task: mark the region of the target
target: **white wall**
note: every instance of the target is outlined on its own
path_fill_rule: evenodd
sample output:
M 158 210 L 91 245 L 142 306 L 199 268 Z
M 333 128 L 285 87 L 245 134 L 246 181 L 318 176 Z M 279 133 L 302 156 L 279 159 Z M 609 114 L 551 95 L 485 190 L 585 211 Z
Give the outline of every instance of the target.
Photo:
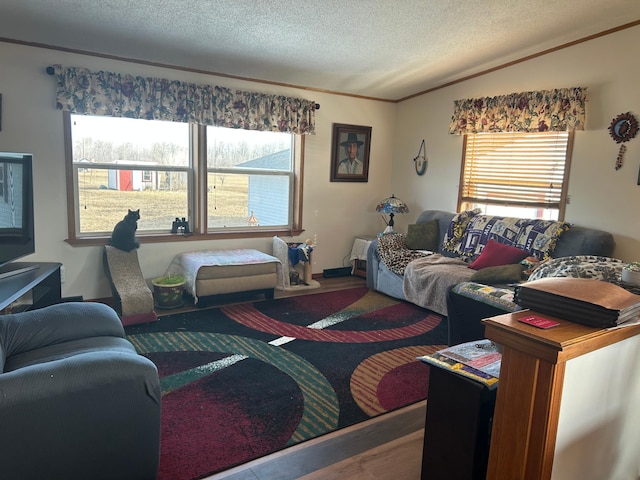
M 63 296 L 83 295 L 87 299 L 109 297 L 111 293 L 102 268 L 102 247 L 72 247 L 67 242 L 67 216 L 64 147 L 61 112 L 55 109 L 55 79 L 45 73 L 46 66 L 57 63 L 64 65 L 175 79 L 309 98 L 322 105 L 316 113 L 316 135 L 306 137 L 303 219 L 304 234 L 286 241 L 300 241 L 317 236 L 318 245 L 313 254 L 313 273 L 321 273 L 323 269 L 343 266 L 344 259 L 348 258 L 355 235 L 382 231 L 384 224 L 375 210 L 376 203 L 389 194 L 396 104 L 367 100 L 173 70 L 7 43 L 0 43 L 0 92 L 2 96 L 2 130 L 0 134 L 0 151 L 16 151 L 32 153 L 34 158 L 34 175 L 36 230 L 36 254 L 24 258 L 25 261 L 56 261 L 64 263 L 66 280 L 63 286 Z M 329 182 L 333 123 L 372 126 L 369 181 L 365 183 Z M 185 241 L 142 245 L 138 253 L 143 274 L 148 279 L 163 273 L 175 254 L 184 251 L 214 248 L 255 248 L 271 253 L 271 237 L 243 240 Z
M 403 192 L 402 197 L 410 206 L 411 214 L 396 217 L 398 226 L 403 230 L 424 209 L 442 209 L 452 211 L 456 208 L 462 148 L 462 137 L 447 134 L 453 108 L 453 100 L 498 95 L 527 91 L 579 86 L 589 87 L 586 128 L 576 133 L 570 174 L 569 193 L 572 201 L 567 208 L 565 220 L 583 226 L 598 228 L 613 232 L 617 245 L 613 255 L 626 261 L 640 260 L 640 187 L 637 183 L 640 165 L 640 135 L 628 143 L 624 167 L 617 171 L 614 167 L 619 147 L 609 136 L 608 126 L 618 114 L 630 111 L 640 119 L 640 91 L 636 80 L 640 75 L 640 63 L 632 46 L 640 43 L 640 26 L 586 42 L 435 91 L 400 103 L 398 107 L 393 167 L 392 191 Z M 415 174 L 412 159 L 416 156 L 422 139 L 426 141 L 429 164 L 427 172 L 422 178 Z
M 552 479 L 611 480 L 635 480 L 640 477 L 640 392 L 640 382 L 637 371 L 640 364 L 640 338 L 636 336 L 567 361 L 556 443 Z
M 404 232 L 422 210 L 433 208 L 453 211 L 456 206 L 463 138 L 447 134 L 454 99 L 581 85 L 590 87 L 586 131 L 576 133 L 569 187 L 570 201 L 565 220 L 581 225 L 608 230 L 615 235 L 617 245 L 614 255 L 626 261 L 640 260 L 640 186 L 636 185 L 640 166 L 640 137 L 627 143 L 626 163 L 620 171 L 613 170 L 618 149 L 606 130 L 613 117 L 627 110 L 640 116 L 640 89 L 636 87 L 640 66 L 632 47 L 640 41 L 640 30 L 637 26 L 395 104 L 244 81 L 0 42 L 0 92 L 4 96 L 0 151 L 27 151 L 34 155 L 37 252 L 26 261 L 62 261 L 66 271 L 63 295 L 82 295 L 87 299 L 111 296 L 101 263 L 101 247 L 71 247 L 67 242 L 67 218 L 62 113 L 55 109 L 55 80 L 44 72 L 45 67 L 54 63 L 221 85 L 309 98 L 322 105 L 316 116 L 316 135 L 307 137 L 303 207 L 305 233 L 291 241 L 317 237 L 319 245 L 314 252 L 313 273 L 321 273 L 323 269 L 341 266 L 350 253 L 354 235 L 375 233 L 385 227 L 375 209 L 377 202 L 392 193 L 409 203 L 410 214 L 396 216 L 397 229 Z M 371 162 L 368 183 L 329 182 L 332 123 L 372 126 Z M 143 244 L 138 255 L 146 279 L 162 273 L 177 252 L 207 248 L 248 247 L 270 252 L 271 239 L 263 239 Z M 421 178 L 414 173 L 413 161 L 424 138 L 429 162 L 427 173 Z

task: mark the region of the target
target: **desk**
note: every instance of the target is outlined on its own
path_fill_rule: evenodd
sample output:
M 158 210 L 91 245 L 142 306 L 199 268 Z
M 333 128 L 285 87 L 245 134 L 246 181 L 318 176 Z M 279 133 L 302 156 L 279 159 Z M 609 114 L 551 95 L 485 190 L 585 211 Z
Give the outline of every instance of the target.
M 352 275 L 358 276 L 366 278 L 366 266 L 367 252 L 372 241 L 376 239 L 376 236 L 372 235 L 359 235 L 355 237 L 350 257 L 350 261 L 353 262 Z

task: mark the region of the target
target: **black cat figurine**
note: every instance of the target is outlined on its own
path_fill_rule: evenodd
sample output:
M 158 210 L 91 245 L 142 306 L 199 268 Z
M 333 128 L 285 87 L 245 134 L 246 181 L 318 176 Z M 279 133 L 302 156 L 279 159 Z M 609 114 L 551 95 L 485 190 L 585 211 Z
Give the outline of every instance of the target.
M 128 252 L 140 247 L 139 243 L 135 238 L 135 233 L 137 229 L 137 221 L 140 218 L 139 209 L 134 211 L 129 209 L 127 215 L 120 221 L 115 226 L 110 239 L 110 245 L 118 249 Z

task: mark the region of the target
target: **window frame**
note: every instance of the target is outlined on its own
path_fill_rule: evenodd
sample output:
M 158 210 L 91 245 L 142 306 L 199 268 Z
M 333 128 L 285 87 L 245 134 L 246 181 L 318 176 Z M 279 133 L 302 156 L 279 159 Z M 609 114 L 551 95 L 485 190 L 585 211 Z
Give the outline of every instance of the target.
M 295 145 L 295 139 L 302 136 L 291 135 L 292 141 L 290 147 L 292 154 L 292 160 L 293 164 L 290 170 L 274 170 L 246 167 L 210 166 L 208 160 L 208 145 L 205 145 L 204 165 L 206 169 L 205 176 L 207 180 L 210 174 L 227 175 L 251 175 L 264 176 L 287 177 L 289 186 L 288 193 L 290 199 L 294 198 L 294 190 L 296 187 L 295 152 L 298 150 Z M 203 231 L 207 231 L 210 233 L 223 233 L 233 229 L 233 227 L 220 227 L 209 225 L 208 205 L 209 201 L 203 203 L 207 213 L 202 220 L 204 224 Z M 277 227 L 256 225 L 251 227 L 251 231 L 258 230 L 274 231 Z M 289 208 L 287 213 L 288 217 L 288 223 L 292 225 L 294 224 L 293 218 L 294 214 L 293 209 Z M 205 141 L 210 138 L 206 132 L 208 127 L 204 125 L 198 134 L 204 133 Z M 240 227 L 240 231 L 246 231 L 246 227 Z M 207 189 L 210 189 L 211 185 L 207 185 Z
M 292 159 L 293 163 L 292 174 L 293 178 L 290 199 L 291 227 L 274 227 L 226 228 L 222 230 L 207 231 L 207 189 L 206 126 L 202 125 L 190 124 L 190 156 L 194 163 L 187 167 L 175 167 L 164 165 L 156 167 L 146 165 L 130 169 L 146 171 L 188 170 L 188 207 L 190 214 L 190 223 L 191 235 L 172 234 L 168 227 L 166 233 L 160 232 L 145 233 L 138 231 L 135 238 L 141 243 L 152 243 L 197 241 L 217 239 L 252 238 L 279 236 L 297 236 L 304 232 L 302 225 L 302 212 L 305 135 L 292 134 Z M 108 244 L 111 233 L 82 234 L 78 233 L 79 213 L 76 209 L 78 196 L 78 184 L 75 173 L 79 167 L 73 165 L 73 151 L 71 113 L 63 110 L 63 126 L 65 149 L 65 157 L 68 237 L 65 241 L 73 246 L 100 246 Z M 105 167 L 112 168 L 112 164 L 96 164 L 91 167 Z
M 542 134 L 547 135 L 551 133 L 567 133 L 567 140 L 564 163 L 564 171 L 557 208 L 558 212 L 558 221 L 564 221 L 566 209 L 566 206 L 569 202 L 568 187 L 574 138 L 574 131 L 566 132 L 513 132 L 521 136 Z M 470 137 L 477 135 L 509 135 L 509 132 L 502 133 L 491 133 L 465 134 L 463 139 L 462 156 L 458 189 L 457 211 L 469 209 L 475 203 L 480 203 L 480 199 L 471 197 L 465 196 L 466 182 L 467 174 L 465 170 L 467 165 L 467 148 Z M 514 201 L 492 201 L 488 199 L 482 199 L 482 203 L 495 206 L 552 209 L 556 208 L 545 202 L 534 203 Z

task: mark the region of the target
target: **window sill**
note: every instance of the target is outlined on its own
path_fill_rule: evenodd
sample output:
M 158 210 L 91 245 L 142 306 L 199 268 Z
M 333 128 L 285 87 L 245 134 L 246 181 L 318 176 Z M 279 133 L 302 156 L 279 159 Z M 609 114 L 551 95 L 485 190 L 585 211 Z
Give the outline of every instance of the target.
M 188 234 L 137 234 L 136 239 L 142 244 L 195 241 L 200 241 L 220 239 L 235 239 L 258 238 L 278 236 L 287 237 L 293 237 L 299 235 L 305 231 L 302 229 L 296 229 L 290 230 L 285 230 L 234 231 L 217 232 L 204 234 L 200 233 Z M 109 245 L 110 235 L 106 236 L 92 236 L 69 238 L 64 241 L 74 247 Z

